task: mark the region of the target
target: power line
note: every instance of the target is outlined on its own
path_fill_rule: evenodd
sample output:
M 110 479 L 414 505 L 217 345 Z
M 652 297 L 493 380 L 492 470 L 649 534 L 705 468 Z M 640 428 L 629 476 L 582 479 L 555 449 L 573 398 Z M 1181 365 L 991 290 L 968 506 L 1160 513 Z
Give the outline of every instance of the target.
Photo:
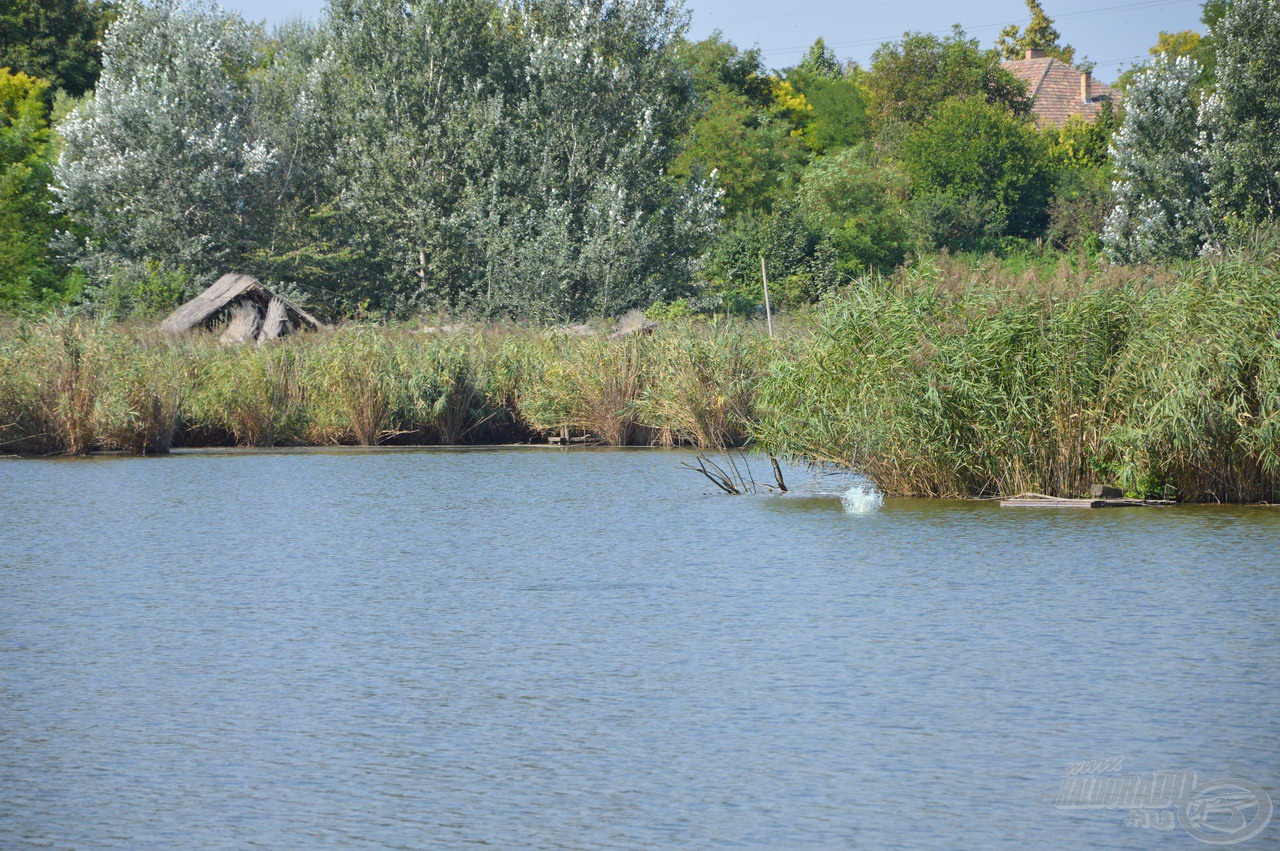
M 1140 2 L 1109 6 L 1060 14 L 1055 19 L 1082 17 L 1111 12 L 1145 9 L 1196 2 L 1201 0 L 1142 0 Z M 901 36 L 861 39 L 843 42 L 833 42 L 826 45 L 831 48 L 843 48 L 873 45 L 901 40 Z M 808 49 L 809 45 L 761 50 L 762 55 L 782 55 L 802 52 Z M 1009 23 L 1019 24 L 1027 24 L 1029 19 L 1024 20 L 983 24 L 964 28 L 966 32 L 1006 27 Z M 945 35 L 953 31 L 949 28 L 944 30 L 937 30 L 926 33 L 932 35 Z
M 811 16 L 825 15 L 836 13 L 851 13 L 892 6 L 900 6 L 904 4 L 898 0 L 889 0 L 887 2 L 853 5 L 847 4 L 837 7 L 813 10 L 802 10 L 800 14 Z M 797 10 L 782 13 L 765 15 L 756 15 L 725 20 L 717 20 L 711 21 L 717 28 L 747 22 L 766 20 L 774 20 L 783 18 L 791 19 L 797 16 Z
M 1132 61 L 1149 59 L 1150 55 L 1137 55 L 1118 59 L 1096 61 L 1088 60 L 1095 66 L 1099 67 L 1117 65 Z

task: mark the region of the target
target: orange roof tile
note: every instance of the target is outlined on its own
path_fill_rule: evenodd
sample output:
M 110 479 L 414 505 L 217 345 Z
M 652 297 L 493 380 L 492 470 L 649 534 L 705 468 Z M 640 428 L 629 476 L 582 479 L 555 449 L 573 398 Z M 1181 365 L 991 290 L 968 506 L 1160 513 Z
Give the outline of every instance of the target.
M 1090 77 L 1087 101 L 1082 96 L 1082 80 L 1086 72 L 1048 56 L 1002 62 L 1004 68 L 1027 82 L 1029 92 L 1033 98 L 1033 112 L 1040 126 L 1061 126 L 1071 115 L 1082 115 L 1088 120 L 1094 120 L 1102 108 L 1102 100 L 1119 101 L 1119 93 L 1110 86 Z

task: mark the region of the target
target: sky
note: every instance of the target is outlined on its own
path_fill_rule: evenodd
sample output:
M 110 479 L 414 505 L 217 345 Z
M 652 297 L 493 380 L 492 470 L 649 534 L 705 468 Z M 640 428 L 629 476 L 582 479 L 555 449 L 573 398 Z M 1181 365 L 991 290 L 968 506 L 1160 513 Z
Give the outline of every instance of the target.
M 1027 15 L 1024 0 L 973 0 L 961 3 L 938 0 L 863 0 L 842 3 L 830 0 L 687 0 L 686 7 L 691 13 L 690 37 L 700 39 L 719 29 L 731 41 L 743 47 L 760 46 L 767 66 L 780 69 L 795 64 L 816 38 L 823 37 L 841 59 L 852 59 L 864 65 L 881 42 L 898 39 L 906 30 L 945 33 L 956 22 L 989 47 L 1006 23 L 1025 23 Z M 1201 0 L 1042 0 L 1042 5 L 1055 21 L 1064 43 L 1074 45 L 1078 57 L 1096 61 L 1095 76 L 1111 81 L 1125 68 L 1142 61 L 1160 31 L 1203 30 L 1199 22 Z M 251 20 L 276 24 L 292 18 L 318 18 L 324 0 L 221 0 L 223 7 L 239 11 Z

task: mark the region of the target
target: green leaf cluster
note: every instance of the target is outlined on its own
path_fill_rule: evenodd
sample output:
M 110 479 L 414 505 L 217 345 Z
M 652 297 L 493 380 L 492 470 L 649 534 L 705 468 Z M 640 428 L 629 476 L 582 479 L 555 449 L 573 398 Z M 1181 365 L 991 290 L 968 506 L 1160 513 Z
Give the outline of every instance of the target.
M 0 311 L 51 305 L 62 301 L 77 282 L 67 269 L 50 256 L 49 245 L 67 224 L 54 210 L 54 199 L 50 189 L 53 142 L 48 123 L 47 82 L 0 67 Z

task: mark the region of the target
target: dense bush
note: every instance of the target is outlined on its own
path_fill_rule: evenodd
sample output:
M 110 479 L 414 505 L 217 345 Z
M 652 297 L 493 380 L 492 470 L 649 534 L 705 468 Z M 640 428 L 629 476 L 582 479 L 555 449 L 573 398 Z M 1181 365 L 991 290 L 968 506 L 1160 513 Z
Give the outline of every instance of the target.
M 909 184 L 905 176 L 889 167 L 877 167 L 866 147 L 848 148 L 821 159 L 805 171 L 798 198 L 806 218 L 817 233 L 823 234 L 836 255 L 836 271 L 850 279 L 869 270 L 887 271 L 902 263 L 911 248 L 911 227 L 907 203 Z
M 989 104 L 1003 106 L 1022 117 L 1030 116 L 1031 102 L 1025 83 L 1003 68 L 998 52 L 980 50 L 978 40 L 969 38 L 958 26 L 946 37 L 920 33 L 907 33 L 901 41 L 883 44 L 872 56 L 871 68 L 864 81 L 870 97 L 870 113 L 873 123 L 881 132 L 892 131 L 894 125 L 917 125 L 932 117 L 944 102 L 954 99 L 981 98 Z
M 1280 112 L 1280 3 L 1275 0 L 1234 0 L 1225 7 L 1225 14 L 1211 27 L 1211 37 L 1216 49 L 1216 86 L 1205 103 L 1201 120 L 1205 135 L 1200 141 L 1207 164 L 1211 210 L 1223 235 L 1264 222 L 1280 220 L 1280 136 L 1275 129 Z
M 830 245 L 824 242 L 822 231 L 814 227 L 799 207 L 788 205 L 768 214 L 743 215 L 728 223 L 709 251 L 704 271 L 710 282 L 701 302 L 707 308 L 735 313 L 750 314 L 763 304 L 761 257 L 765 260 L 771 286 L 781 304 L 795 305 L 814 300 L 838 286 L 842 278 L 837 266 L 838 258 Z
M 938 106 L 936 113 L 905 137 L 899 151 L 905 167 L 913 178 L 918 191 L 931 194 L 944 193 L 950 197 L 972 199 L 990 207 L 993 222 L 1003 222 L 1003 231 L 1015 236 L 1030 237 L 1043 232 L 1051 189 L 1053 171 L 1046 142 L 1028 123 L 1001 105 L 991 104 L 980 98 L 952 99 Z M 965 144 L 957 144 L 956 139 L 965 139 Z

